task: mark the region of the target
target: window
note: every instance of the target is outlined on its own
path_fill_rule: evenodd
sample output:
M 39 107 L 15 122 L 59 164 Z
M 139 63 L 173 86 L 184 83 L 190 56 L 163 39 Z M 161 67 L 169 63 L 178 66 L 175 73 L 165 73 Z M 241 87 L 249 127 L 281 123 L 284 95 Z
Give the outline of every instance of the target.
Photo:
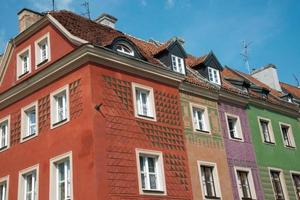
M 37 102 L 34 103 L 22 109 L 22 120 L 21 124 L 22 128 L 22 135 L 21 140 L 22 142 L 38 134 L 38 125 L 37 106 Z
M 72 194 L 72 154 L 70 151 L 69 153 L 59 156 L 55 158 L 50 161 L 50 191 L 50 199 L 53 200 L 71 200 L 73 195 Z
M 295 146 L 295 144 L 292 131 L 290 125 L 280 123 L 280 127 L 282 135 L 284 145 L 287 147 L 291 147 L 294 148 Z
M 174 72 L 175 71 L 182 74 L 185 74 L 185 69 L 184 62 L 183 58 L 178 57 L 174 55 L 171 55 L 172 63 L 172 67 Z
M 68 101 L 69 95 L 69 91 L 68 86 L 66 86 L 50 94 L 51 102 L 51 128 L 52 128 L 56 127 L 65 123 L 69 120 L 69 99 Z
M 256 199 L 256 195 L 253 178 L 252 176 L 251 169 L 247 168 L 238 167 L 234 167 L 235 171 L 236 179 L 238 190 L 239 195 L 241 200 L 247 200 Z
M 153 89 L 149 87 L 134 83 L 132 84 L 133 88 L 133 93 L 135 101 L 134 100 L 135 115 L 136 117 L 153 120 L 156 120 L 155 115 L 155 111 Z
M 286 195 L 284 190 L 283 187 L 283 182 L 282 178 L 283 180 L 282 172 L 280 171 L 274 170 L 270 170 L 271 179 L 274 193 L 275 197 L 276 200 L 284 200 Z
M 31 69 L 31 55 L 30 46 L 28 47 L 22 51 L 17 55 L 17 78 L 19 79 L 26 75 L 26 74 L 30 73 Z
M 208 73 L 209 81 L 216 84 L 220 85 L 221 84 L 220 79 L 220 77 L 219 70 L 209 67 L 208 68 Z
M 36 59 L 36 66 L 39 66 L 49 61 L 50 59 L 50 40 L 49 33 L 48 33 L 41 38 L 35 42 L 35 47 Z
M 18 199 L 21 200 L 37 200 L 38 198 L 38 165 L 29 168 L 21 171 L 19 177 L 19 192 Z
M 266 143 L 274 144 L 275 142 L 274 136 L 273 135 L 273 131 L 272 129 L 270 120 L 266 119 L 259 118 L 260 129 L 262 134 L 263 140 Z
M 119 52 L 132 56 L 134 56 L 134 51 L 132 49 L 132 47 L 131 49 L 128 45 L 122 44 L 117 44 L 116 46 L 116 50 Z
M 9 129 L 9 117 L 7 117 L 0 120 L 0 151 L 2 151 L 8 148 L 9 146 L 9 136 L 10 138 L 9 134 L 10 130 Z
M 192 116 L 194 131 L 199 131 L 209 133 L 210 130 L 208 116 L 207 112 L 207 108 L 202 106 L 198 105 L 191 104 L 192 112 Z
M 153 151 L 141 150 L 137 149 L 137 160 L 139 180 L 140 189 L 140 193 L 143 194 L 147 193 L 154 194 L 166 194 L 165 181 L 164 177 L 162 153 Z
M 232 139 L 239 140 L 243 140 L 243 136 L 241 126 L 239 117 L 234 115 L 228 114 L 226 113 L 225 115 L 227 119 L 227 124 L 229 136 Z
M 0 200 L 8 200 L 8 175 L 7 177 L 1 178 L 0 181 Z
M 202 192 L 205 198 L 203 199 L 221 199 L 221 195 L 219 183 L 218 175 L 217 171 L 216 166 L 214 163 L 198 162 L 199 166 L 200 178 L 201 182 Z
M 297 200 L 300 200 L 300 174 L 292 173 L 292 177 L 294 185 L 297 198 Z

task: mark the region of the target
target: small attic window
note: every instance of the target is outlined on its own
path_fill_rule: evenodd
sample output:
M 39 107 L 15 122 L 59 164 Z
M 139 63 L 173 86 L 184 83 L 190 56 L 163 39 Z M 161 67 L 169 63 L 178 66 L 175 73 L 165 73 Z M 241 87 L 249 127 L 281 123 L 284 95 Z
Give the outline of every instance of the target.
M 123 43 L 119 44 L 116 45 L 116 50 L 119 52 L 132 56 L 134 56 L 134 52 L 132 48 L 127 45 Z
M 209 81 L 216 84 L 221 85 L 220 76 L 219 70 L 218 70 L 214 68 L 208 67 L 208 75 Z

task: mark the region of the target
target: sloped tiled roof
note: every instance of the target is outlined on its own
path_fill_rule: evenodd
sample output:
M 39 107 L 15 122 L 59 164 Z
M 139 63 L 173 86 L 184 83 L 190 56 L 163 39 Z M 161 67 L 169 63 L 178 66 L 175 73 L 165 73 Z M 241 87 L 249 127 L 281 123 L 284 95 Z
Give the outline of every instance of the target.
M 197 57 L 190 55 L 188 55 L 188 56 L 185 61 L 186 61 L 186 64 L 192 68 L 203 63 L 204 63 L 204 62 L 206 59 L 208 55 L 208 54 L 204 55 L 199 57 Z
M 280 85 L 284 92 L 285 91 L 287 93 L 289 93 L 293 95 L 295 97 L 299 99 L 300 99 L 300 88 L 296 87 L 297 86 L 293 86 L 291 85 L 286 83 L 280 82 Z

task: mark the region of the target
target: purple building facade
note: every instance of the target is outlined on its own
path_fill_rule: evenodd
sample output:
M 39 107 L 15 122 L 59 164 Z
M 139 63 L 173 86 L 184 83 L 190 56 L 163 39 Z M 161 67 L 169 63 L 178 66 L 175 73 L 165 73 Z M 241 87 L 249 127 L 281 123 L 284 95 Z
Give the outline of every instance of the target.
M 229 167 L 233 190 L 234 200 L 251 199 L 263 200 L 264 199 L 261 185 L 260 181 L 259 172 L 256 161 L 254 150 L 252 145 L 250 131 L 246 114 L 245 107 L 238 105 L 234 105 L 220 101 L 219 106 L 219 110 L 220 118 L 227 157 Z

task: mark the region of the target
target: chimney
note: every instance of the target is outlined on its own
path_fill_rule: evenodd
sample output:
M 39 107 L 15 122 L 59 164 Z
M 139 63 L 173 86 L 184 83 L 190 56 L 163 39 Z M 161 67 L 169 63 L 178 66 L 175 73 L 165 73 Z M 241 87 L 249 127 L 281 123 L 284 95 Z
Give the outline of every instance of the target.
M 267 85 L 271 88 L 276 90 L 282 92 L 282 90 L 280 85 L 276 66 L 272 64 L 269 64 L 261 68 L 255 70 L 251 72 L 251 76 L 262 82 Z
M 25 8 L 18 12 L 19 26 L 19 32 L 22 32 L 28 28 L 33 24 L 38 21 L 38 20 L 42 18 L 42 14 L 39 13 L 26 8 Z
M 113 16 L 112 16 L 108 14 L 105 13 L 101 14 L 96 20 L 95 18 L 95 22 L 109 27 L 115 29 L 115 23 L 116 23 L 118 19 Z

